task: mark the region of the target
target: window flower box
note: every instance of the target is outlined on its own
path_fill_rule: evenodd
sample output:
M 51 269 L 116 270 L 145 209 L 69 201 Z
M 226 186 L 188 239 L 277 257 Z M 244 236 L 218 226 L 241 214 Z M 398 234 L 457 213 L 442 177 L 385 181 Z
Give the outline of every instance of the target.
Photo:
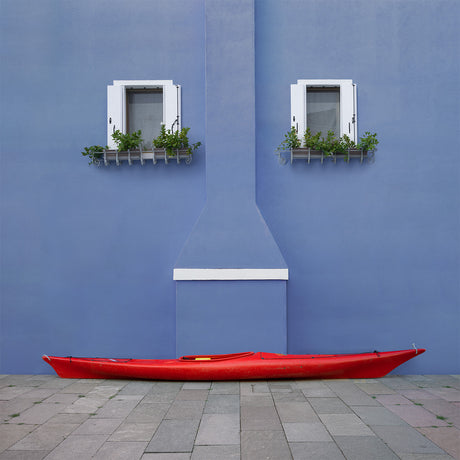
M 359 159 L 362 164 L 365 160 L 370 162 L 374 157 L 374 150 L 349 149 L 346 153 L 331 153 L 320 150 L 315 150 L 307 148 L 290 149 L 290 157 L 291 165 L 296 160 L 305 160 L 309 165 L 312 160 L 320 160 L 322 165 L 325 159 L 329 159 L 336 163 L 338 159 L 343 160 L 349 163 L 351 159 Z
M 154 148 L 151 150 L 144 150 L 141 148 L 126 151 L 110 150 L 103 150 L 102 158 L 101 159 L 106 167 L 113 161 L 118 167 L 123 161 L 127 161 L 129 165 L 132 165 L 133 161 L 140 161 L 141 165 L 145 165 L 145 161 L 152 161 L 155 165 L 158 160 L 162 160 L 167 164 L 172 161 L 179 164 L 183 159 L 186 164 L 190 164 L 192 160 L 192 153 L 187 149 L 177 149 L 169 152 L 163 148 Z

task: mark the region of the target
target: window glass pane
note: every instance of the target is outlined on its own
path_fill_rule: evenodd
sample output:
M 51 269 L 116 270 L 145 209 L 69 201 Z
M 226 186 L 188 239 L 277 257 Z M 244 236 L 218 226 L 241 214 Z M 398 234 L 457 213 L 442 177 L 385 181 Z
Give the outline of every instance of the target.
M 127 90 L 127 128 L 129 133 L 141 130 L 145 148 L 152 149 L 152 139 L 159 135 L 162 121 L 163 121 L 163 95 L 161 90 Z
M 325 137 L 330 129 L 335 132 L 336 137 L 340 137 L 340 88 L 325 88 L 307 87 L 307 125 L 311 130 L 313 135 L 321 131 Z

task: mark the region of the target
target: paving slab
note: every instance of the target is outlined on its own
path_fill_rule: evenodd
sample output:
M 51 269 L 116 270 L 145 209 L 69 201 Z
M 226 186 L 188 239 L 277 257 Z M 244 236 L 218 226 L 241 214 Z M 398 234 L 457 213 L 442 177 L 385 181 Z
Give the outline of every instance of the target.
M 57 446 L 71 433 L 80 426 L 77 424 L 56 424 L 46 423 L 36 429 L 8 449 L 13 450 L 27 451 L 42 450 L 52 451 Z
M 399 394 L 395 394 L 393 395 L 380 395 L 376 397 L 377 401 L 384 406 L 393 405 L 411 405 L 414 403 L 405 397 Z
M 308 400 L 307 399 L 301 390 L 296 389 L 291 392 L 285 393 L 287 392 L 272 393 L 272 397 L 275 402 L 305 402 Z
M 316 423 L 321 422 L 310 404 L 307 402 L 283 402 L 276 402 L 276 408 L 280 419 L 283 423 L 296 422 L 307 422 Z
M 447 422 L 450 422 L 454 425 L 460 428 L 460 407 L 445 400 L 439 400 L 423 400 L 423 407 L 428 410 L 432 413 L 437 416 L 445 417 Z
M 454 427 L 441 427 L 437 428 L 419 428 L 418 431 L 420 432 L 433 442 L 455 458 L 458 459 L 460 458 L 460 430 Z
M 178 401 L 184 401 L 189 400 L 204 401 L 206 400 L 208 396 L 209 390 L 203 389 L 183 389 L 177 394 L 176 399 Z
M 347 459 L 360 460 L 399 460 L 399 456 L 396 455 L 383 441 L 376 437 L 358 436 L 335 436 L 334 439 L 341 450 Z
M 306 422 L 298 422 L 296 423 L 283 423 L 284 432 L 289 443 L 298 442 L 305 442 L 309 441 L 322 442 L 329 442 L 333 440 L 324 426 L 321 422 L 316 422 L 312 423 Z
M 35 429 L 38 427 L 35 425 L 26 425 L 6 424 L 2 424 L 0 427 L 0 452 L 7 449 L 13 445 L 26 436 Z
M 148 393 L 153 389 L 154 383 L 152 382 L 147 382 L 141 381 L 139 382 L 131 382 L 126 385 L 120 389 L 118 394 L 123 395 L 141 395 L 145 396 Z
M 142 456 L 141 460 L 190 460 L 191 456 L 189 453 L 146 453 Z
M 386 385 L 376 380 L 372 381 L 373 382 L 357 383 L 356 386 L 365 392 L 369 395 L 375 395 L 396 394 L 395 390 L 392 389 Z
M 334 436 L 372 436 L 375 434 L 354 414 L 319 414 L 320 419 L 324 424 L 329 432 Z
M 107 440 L 107 435 L 88 435 L 82 436 L 70 435 L 49 454 L 45 458 L 48 460 L 87 460 L 93 457 L 102 445 Z
M 447 422 L 438 416 L 435 415 L 421 406 L 414 405 L 410 406 L 387 406 L 387 408 L 399 417 L 410 425 L 414 427 L 446 426 L 448 426 Z
M 87 420 L 76 429 L 73 434 L 78 435 L 100 435 L 105 434 L 109 435 L 113 433 L 120 425 L 122 423 L 122 419 L 97 419 L 93 417 Z
M 391 411 L 384 407 L 362 406 L 352 406 L 351 408 L 359 417 L 366 425 L 404 425 L 407 423 Z M 407 408 L 407 406 L 397 406 L 403 408 Z
M 147 442 L 105 442 L 102 446 L 92 458 L 96 460 L 139 460 L 143 455 Z
M 240 448 L 239 444 L 237 445 L 230 445 L 208 446 L 195 446 L 190 460 L 240 460 Z
M 196 381 L 198 382 L 185 382 L 181 388 L 185 390 L 190 389 L 202 389 L 209 390 L 211 387 L 211 383 L 213 382 L 200 381 Z
M 14 423 L 19 424 L 19 423 L 30 424 L 42 424 L 58 413 L 64 410 L 66 406 L 60 403 L 42 403 L 40 404 L 36 404 L 31 407 L 20 414 L 19 416 L 14 418 Z
M 460 392 L 458 389 L 452 388 L 443 387 L 441 388 L 426 388 L 426 391 L 438 397 L 439 398 L 447 400 L 445 401 L 456 402 L 460 402 Z
M 129 414 L 126 418 L 126 422 L 137 423 L 151 423 L 160 422 L 164 417 L 168 411 L 170 405 L 166 403 L 139 403 Z M 127 405 L 126 410 L 130 409 Z
M 334 442 L 311 442 L 289 443 L 292 455 L 294 460 L 345 460 L 345 458 L 338 447 Z
M 244 431 L 252 430 L 257 431 L 282 430 L 281 423 L 276 410 L 274 406 L 241 406 L 241 429 Z
M 103 407 L 98 410 L 95 416 L 99 418 L 124 418 L 128 416 L 131 412 L 139 403 L 141 396 L 137 395 L 124 395 L 122 396 L 117 396 L 104 404 Z
M 352 411 L 340 398 L 334 397 L 318 398 L 308 398 L 309 402 L 314 409 L 316 413 L 321 414 L 343 414 L 352 413 Z
M 0 460 L 43 460 L 49 453 L 49 451 L 6 451 L 0 454 Z
M 282 431 L 243 431 L 241 434 L 241 460 L 264 460 L 271 459 L 288 460 L 292 458 L 287 441 Z
M 240 445 L 240 419 L 239 414 L 203 414 L 195 442 L 196 445 Z
M 232 413 L 237 414 L 240 410 L 240 400 L 239 395 L 225 394 L 210 394 L 207 399 L 206 404 L 204 408 L 204 413 Z
M 210 394 L 228 394 L 239 395 L 240 393 L 239 386 L 240 388 L 239 382 L 237 381 L 227 381 L 229 382 L 223 381 L 225 382 L 212 382 L 211 388 L 210 390 Z
M 389 448 L 397 454 L 445 454 L 445 452 L 434 443 L 417 431 L 416 429 L 409 426 L 373 426 L 372 429 L 379 438 L 388 445 Z
M 185 401 L 176 401 L 171 405 L 169 407 L 165 416 L 166 419 L 176 419 L 180 420 L 193 419 L 200 419 L 202 415 L 205 405 L 205 401 L 197 400 L 187 400 Z
M 108 441 L 144 441 L 149 442 L 152 438 L 160 423 L 161 422 L 153 423 L 134 423 L 124 422 L 117 428 L 109 438 Z
M 196 419 L 197 420 L 163 420 L 157 430 L 151 441 L 146 448 L 146 452 L 169 452 L 173 453 L 180 452 L 192 452 L 194 443 L 200 420 Z

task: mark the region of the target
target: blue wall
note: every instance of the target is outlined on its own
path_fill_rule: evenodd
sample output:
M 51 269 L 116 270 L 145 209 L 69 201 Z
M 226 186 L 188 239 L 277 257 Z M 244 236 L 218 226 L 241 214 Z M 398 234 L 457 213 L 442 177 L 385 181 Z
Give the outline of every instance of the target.
M 52 372 L 40 359 L 40 354 L 169 357 L 176 355 L 175 286 L 172 269 L 206 201 L 205 68 L 204 0 L 83 1 L 78 2 L 3 0 L 0 15 L 1 83 L 1 352 L 0 373 Z M 287 285 L 288 351 L 292 353 L 361 351 L 406 348 L 414 341 L 430 351 L 398 369 L 402 373 L 459 373 L 460 242 L 458 129 L 459 67 L 458 2 L 453 1 L 295 1 L 256 0 L 255 21 L 256 200 L 290 270 Z M 191 127 L 191 140 L 204 142 L 191 165 L 89 167 L 79 153 L 84 145 L 106 143 L 106 86 L 116 79 L 171 79 L 182 86 L 182 123 Z M 289 85 L 301 78 L 352 78 L 358 86 L 359 132 L 376 131 L 381 139 L 374 164 L 280 165 L 273 153 L 289 126 Z

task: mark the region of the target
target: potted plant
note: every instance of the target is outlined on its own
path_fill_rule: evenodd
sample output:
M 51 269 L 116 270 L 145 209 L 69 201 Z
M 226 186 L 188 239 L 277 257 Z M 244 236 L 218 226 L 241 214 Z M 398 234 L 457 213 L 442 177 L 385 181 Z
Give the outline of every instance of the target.
M 159 136 L 153 139 L 154 153 L 154 158 L 163 158 L 167 164 L 169 159 L 176 159 L 178 163 L 181 159 L 185 159 L 187 163 L 191 163 L 192 154 L 201 144 L 201 142 L 191 144 L 188 138 L 189 127 L 184 127 L 180 130 L 173 131 L 170 129 L 166 129 L 164 125 L 162 125 Z
M 375 133 L 366 132 L 359 140 L 357 144 L 346 135 L 337 138 L 332 130 L 328 132 L 325 138 L 320 131 L 313 135 L 309 127 L 307 128 L 303 136 L 303 142 L 298 138 L 298 134 L 293 126 L 285 136 L 285 138 L 278 148 L 277 153 L 281 160 L 286 160 L 280 156 L 282 151 L 289 151 L 291 155 L 291 163 L 296 159 L 306 159 L 309 164 L 311 159 L 320 159 L 322 163 L 325 158 L 331 158 L 335 163 L 338 157 L 350 162 L 350 158 L 360 158 L 362 162 L 366 158 L 372 156 L 378 143 L 377 134 Z

